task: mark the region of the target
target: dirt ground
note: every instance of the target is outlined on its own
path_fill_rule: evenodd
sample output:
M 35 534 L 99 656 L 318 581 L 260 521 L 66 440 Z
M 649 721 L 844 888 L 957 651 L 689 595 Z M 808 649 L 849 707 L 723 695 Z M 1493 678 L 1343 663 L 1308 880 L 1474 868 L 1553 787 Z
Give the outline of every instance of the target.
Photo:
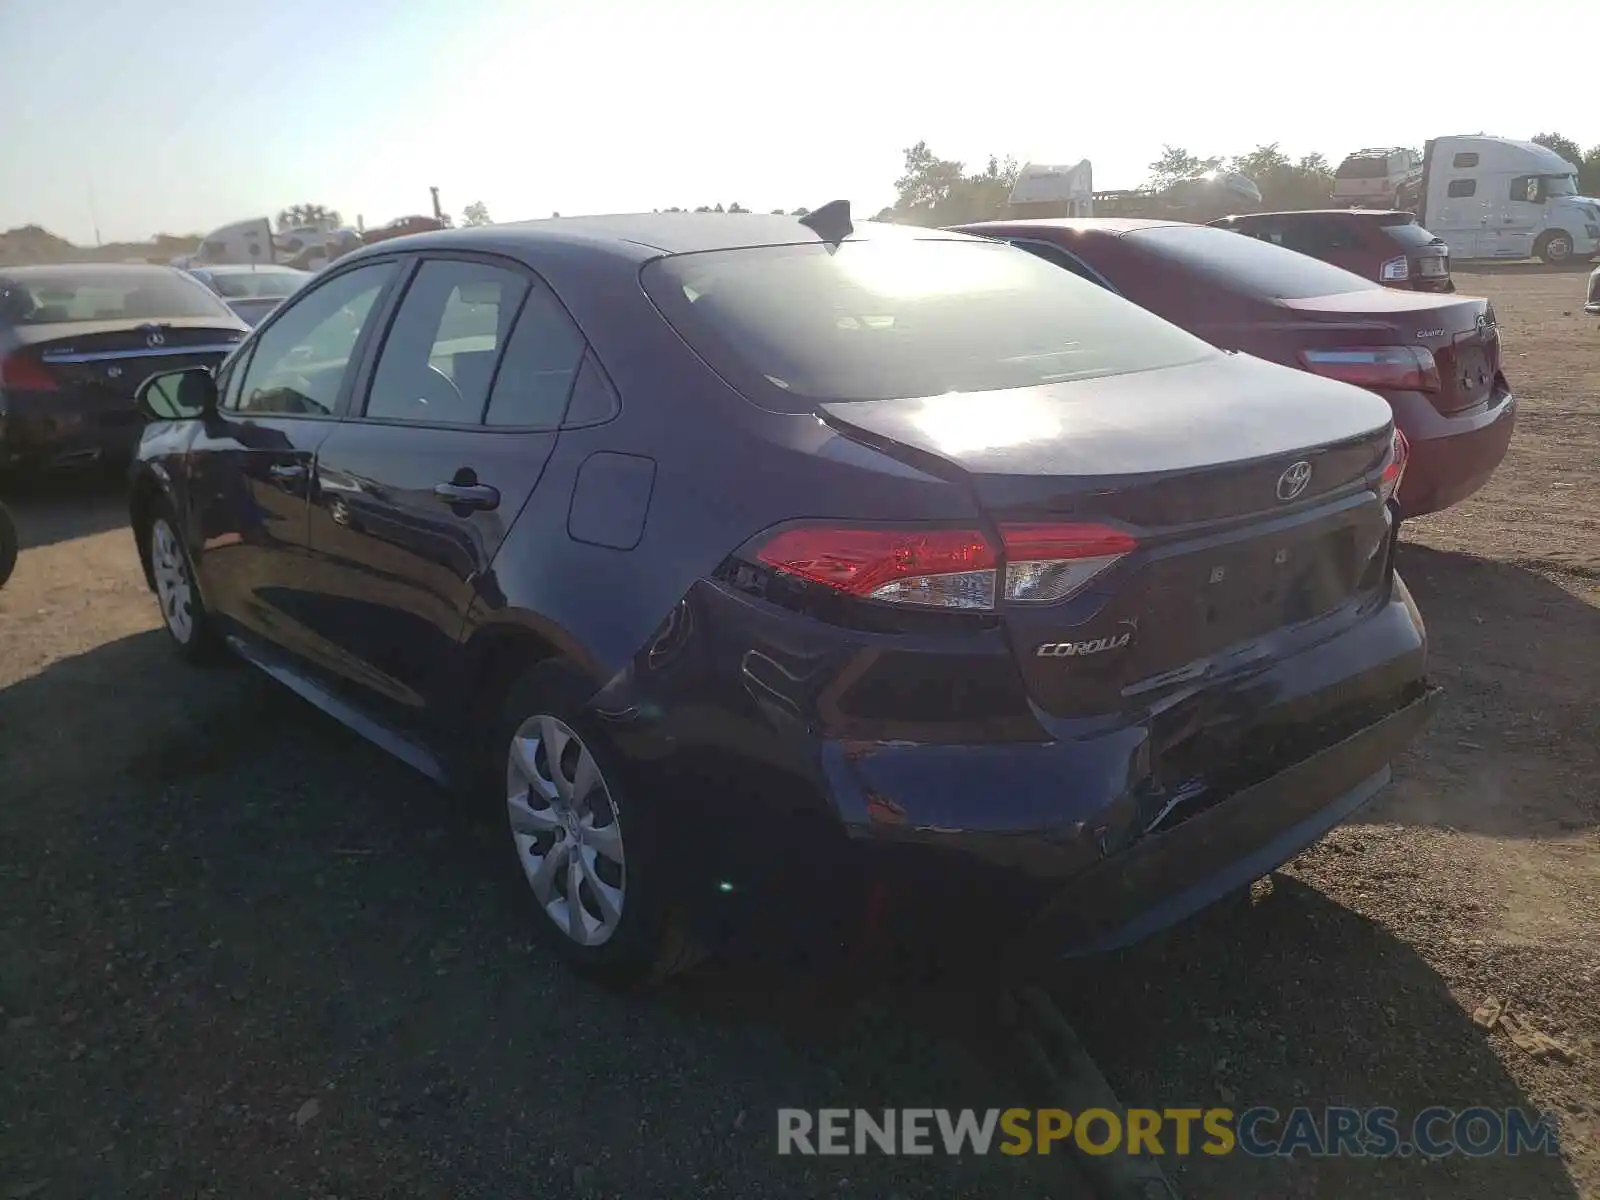
M 450 808 L 432 786 L 247 669 L 186 670 L 169 656 L 113 491 L 73 487 L 21 501 L 25 552 L 0 600 L 0 1197 L 731 1196 L 1078 1196 L 1073 1177 L 1052 1159 L 778 1159 L 773 1134 L 778 1106 L 1004 1106 L 1024 1102 L 989 1050 L 981 993 L 908 986 L 857 988 L 720 966 L 648 998 L 620 998 L 577 981 L 530 943 L 518 880 L 507 877 L 489 831 Z M 1495 301 L 1522 410 L 1510 455 L 1493 481 L 1465 505 L 1410 526 L 1400 565 L 1426 616 L 1446 705 L 1379 805 L 1292 864 L 1248 908 L 1220 910 L 1063 979 L 1057 995 L 1125 1103 L 1161 1106 L 1255 1105 L 1532 1106 L 1561 1114 L 1562 1158 L 1169 1160 L 1184 1197 L 1600 1198 L 1600 705 L 1600 323 L 1581 314 L 1582 275 L 1512 266 L 1456 279 Z M 1486 1003 L 1507 1014 L 1486 1030 L 1471 1018 Z

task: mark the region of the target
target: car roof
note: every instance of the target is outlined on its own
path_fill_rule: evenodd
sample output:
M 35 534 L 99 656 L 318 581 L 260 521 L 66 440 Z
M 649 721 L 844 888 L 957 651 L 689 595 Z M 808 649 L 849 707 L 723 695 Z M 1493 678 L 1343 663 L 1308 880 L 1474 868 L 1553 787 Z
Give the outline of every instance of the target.
M 793 216 L 736 213 L 650 213 L 551 218 L 468 228 L 431 231 L 378 242 L 340 260 L 431 248 L 494 250 L 513 253 L 558 248 L 586 248 L 638 260 L 664 255 L 816 242 L 820 237 Z M 945 240 L 962 235 L 929 228 L 864 221 L 855 223 L 850 240 L 895 238 L 909 240 Z
M 1289 210 L 1238 214 L 1231 214 L 1224 220 L 1254 220 L 1266 218 L 1279 219 L 1305 216 L 1340 217 L 1363 219 L 1374 219 L 1384 217 L 1404 216 L 1415 219 L 1415 215 L 1406 210 L 1392 209 L 1383 210 L 1360 208 L 1326 208 L 1320 209 Z
M 1062 230 L 1078 232 L 1101 232 L 1119 235 L 1144 229 L 1164 227 L 1183 227 L 1190 223 L 1168 220 L 1114 217 L 1090 217 L 1086 218 L 1042 218 L 989 221 L 953 226 L 956 231 L 981 233 L 987 230 L 1015 229 Z

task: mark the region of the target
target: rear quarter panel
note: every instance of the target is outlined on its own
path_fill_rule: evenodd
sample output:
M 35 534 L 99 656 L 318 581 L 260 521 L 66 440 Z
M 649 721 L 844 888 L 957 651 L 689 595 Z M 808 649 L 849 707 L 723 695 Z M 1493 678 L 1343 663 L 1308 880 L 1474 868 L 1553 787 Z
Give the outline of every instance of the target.
M 656 310 L 639 284 L 638 263 L 559 253 L 531 264 L 546 279 L 583 329 L 621 397 L 621 415 L 603 424 L 563 431 L 531 501 L 506 536 L 463 634 L 473 640 L 503 625 L 526 626 L 586 670 L 598 686 L 621 673 L 697 580 L 710 576 L 737 547 L 767 527 L 788 519 L 873 515 L 883 520 L 969 517 L 975 511 L 967 492 L 842 438 L 814 417 L 769 413 L 746 400 L 699 360 Z M 638 543 L 624 549 L 572 537 L 572 501 L 584 464 L 597 454 L 628 455 L 655 465 Z M 577 526 L 579 533 L 607 515 L 589 508 Z M 618 504 L 636 504 L 636 496 L 618 494 Z

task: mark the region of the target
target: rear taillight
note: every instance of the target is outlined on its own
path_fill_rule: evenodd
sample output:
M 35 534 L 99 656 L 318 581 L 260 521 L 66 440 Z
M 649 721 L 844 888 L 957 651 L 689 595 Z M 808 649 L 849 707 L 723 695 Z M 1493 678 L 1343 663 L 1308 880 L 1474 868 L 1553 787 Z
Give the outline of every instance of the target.
M 1407 281 L 1410 277 L 1409 259 L 1405 256 L 1400 256 L 1386 261 L 1381 264 L 1379 274 L 1379 280 L 1386 283 Z
M 1409 456 L 1409 443 L 1397 425 L 1393 430 L 1389 455 L 1385 463 L 1380 479 L 1379 492 L 1380 499 L 1386 503 L 1391 500 L 1401 485 Z
M 19 354 L 0 357 L 0 387 L 21 391 L 49 391 L 57 389 L 58 383 L 44 366 L 35 359 Z
M 1359 347 L 1331 350 L 1305 350 L 1300 355 L 1303 365 L 1312 372 L 1364 387 L 1427 391 L 1440 391 L 1440 376 L 1433 354 L 1425 347 Z
M 994 606 L 997 555 L 981 532 L 974 530 L 920 530 L 814 526 L 800 526 L 781 531 L 761 545 L 755 555 L 758 561 L 777 570 L 857 597 L 937 608 L 988 609 Z
M 859 598 L 924 608 L 992 611 L 996 604 L 1000 567 L 1004 563 L 1004 599 L 1022 603 L 1058 602 L 1070 597 L 1136 547 L 1136 540 L 1121 531 L 1093 524 L 1015 524 L 1000 527 L 1005 549 L 998 553 L 985 533 L 975 529 L 879 528 L 817 524 L 789 527 L 758 543 L 750 557 L 776 571 Z

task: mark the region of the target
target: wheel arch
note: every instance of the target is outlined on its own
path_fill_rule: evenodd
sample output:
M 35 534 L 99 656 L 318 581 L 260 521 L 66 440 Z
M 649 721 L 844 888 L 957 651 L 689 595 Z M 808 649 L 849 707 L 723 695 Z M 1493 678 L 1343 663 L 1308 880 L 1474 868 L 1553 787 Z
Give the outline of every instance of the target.
M 495 614 L 494 619 L 471 629 L 462 646 L 459 701 L 461 744 L 468 767 L 483 763 L 487 744 L 511 688 L 526 672 L 545 662 L 568 663 L 598 690 L 605 684 L 598 662 L 563 631 L 531 613 L 509 609 Z
M 146 464 L 135 476 L 130 490 L 129 505 L 130 524 L 135 540 L 141 568 L 148 588 L 154 592 L 155 585 L 148 542 L 148 534 L 156 506 L 163 501 L 171 504 L 169 482 L 158 468 Z

